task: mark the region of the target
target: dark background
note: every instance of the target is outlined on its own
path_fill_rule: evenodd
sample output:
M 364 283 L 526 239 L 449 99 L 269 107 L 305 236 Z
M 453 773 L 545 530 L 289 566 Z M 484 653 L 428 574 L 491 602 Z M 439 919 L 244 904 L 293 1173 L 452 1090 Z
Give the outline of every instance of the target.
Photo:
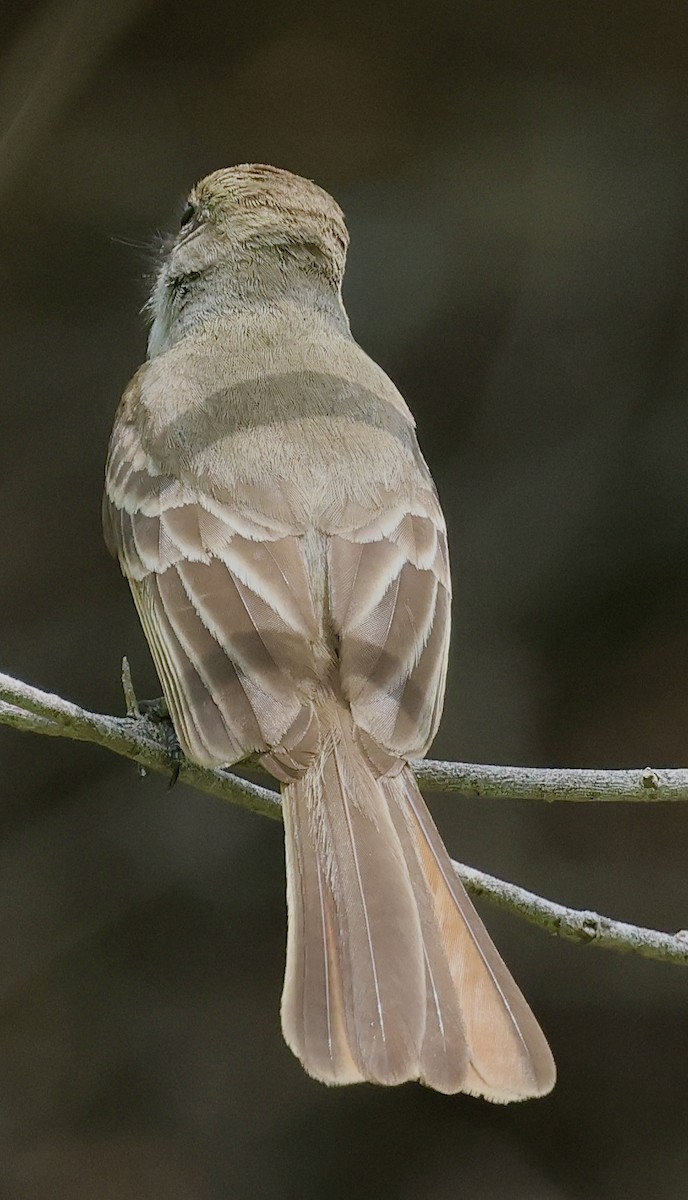
M 143 356 L 151 235 L 176 225 L 187 188 L 208 170 L 242 161 L 268 161 L 314 178 L 339 198 L 353 237 L 345 293 L 355 334 L 408 397 L 448 516 L 456 584 L 455 633 L 445 717 L 433 754 L 455 759 L 570 766 L 687 765 L 688 545 L 685 448 L 688 431 L 688 9 L 672 2 L 424 2 L 327 4 L 154 0 L 38 6 L 4 6 L 0 76 L 0 256 L 3 283 L 0 370 L 0 668 L 101 711 L 122 712 L 119 660 L 128 653 L 140 696 L 159 691 L 126 587 L 100 542 L 100 492 L 107 439 L 119 393 Z M 685 974 L 675 967 L 565 943 L 483 904 L 483 913 L 551 1039 L 561 1079 L 550 1098 L 504 1109 L 410 1087 L 327 1090 L 307 1078 L 281 1041 L 278 1015 L 285 933 L 281 828 L 210 798 L 150 777 L 99 749 L 0 729 L 0 1197 L 4 1200 L 337 1200 L 678 1198 L 688 1191 L 688 1018 Z M 686 925 L 685 807 L 476 802 L 447 796 L 433 805 L 454 855 L 572 905 L 671 931 Z

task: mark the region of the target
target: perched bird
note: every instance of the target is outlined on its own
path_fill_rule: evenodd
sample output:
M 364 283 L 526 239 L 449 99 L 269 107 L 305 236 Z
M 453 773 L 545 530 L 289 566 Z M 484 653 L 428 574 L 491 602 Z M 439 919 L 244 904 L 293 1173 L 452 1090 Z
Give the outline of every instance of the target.
M 433 482 L 417 443 L 413 418 L 392 382 L 354 341 L 340 294 L 349 237 L 341 210 L 328 194 L 302 177 L 265 165 L 243 165 L 214 172 L 195 187 L 154 286 L 148 359 L 129 383 L 119 407 L 109 448 L 104 506 L 105 539 L 128 579 L 182 749 L 191 762 L 226 767 L 254 753 L 281 784 L 285 828 L 288 912 L 286 969 L 281 1011 L 284 1037 L 311 1076 L 329 1084 L 421 1082 L 443 1093 L 467 1092 L 501 1103 L 541 1095 L 552 1089 L 556 1072 L 547 1042 L 461 885 L 415 781 L 408 761 L 425 754 L 437 729 L 443 703 L 450 627 L 450 578 L 445 525 Z

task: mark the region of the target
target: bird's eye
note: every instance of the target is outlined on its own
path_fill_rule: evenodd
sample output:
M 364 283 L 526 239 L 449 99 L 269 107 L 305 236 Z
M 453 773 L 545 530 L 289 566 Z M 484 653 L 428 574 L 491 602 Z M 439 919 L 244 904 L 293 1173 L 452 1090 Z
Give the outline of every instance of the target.
M 193 205 L 189 204 L 188 203 L 182 214 L 180 222 L 180 229 L 183 229 L 191 221 L 194 216 L 196 211 Z

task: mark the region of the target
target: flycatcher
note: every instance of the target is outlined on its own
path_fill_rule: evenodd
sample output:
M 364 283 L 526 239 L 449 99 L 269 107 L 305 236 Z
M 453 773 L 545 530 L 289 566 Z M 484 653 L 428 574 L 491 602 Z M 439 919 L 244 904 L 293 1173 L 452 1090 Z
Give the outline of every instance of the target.
M 422 1082 L 442 1093 L 468 1092 L 499 1103 L 545 1094 L 555 1083 L 555 1067 L 546 1039 L 462 887 L 417 786 L 408 761 L 428 752 L 443 705 L 449 640 L 451 590 L 445 524 L 434 485 L 416 439 L 414 421 L 399 391 L 353 339 L 340 293 L 349 235 L 341 211 L 329 194 L 307 180 L 267 165 L 243 165 L 210 174 L 191 191 L 179 232 L 161 265 L 150 303 L 153 318 L 146 361 L 123 393 L 110 443 L 104 506 L 105 537 L 130 585 L 182 749 L 191 762 L 224 768 L 254 753 L 281 784 L 286 842 L 288 933 L 281 1020 L 285 1039 L 311 1076 L 330 1084 Z

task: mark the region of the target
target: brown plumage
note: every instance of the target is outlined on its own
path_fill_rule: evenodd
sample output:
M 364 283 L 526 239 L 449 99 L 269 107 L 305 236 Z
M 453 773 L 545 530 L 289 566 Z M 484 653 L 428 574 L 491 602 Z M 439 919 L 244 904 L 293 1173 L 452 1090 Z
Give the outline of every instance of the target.
M 289 922 L 282 1018 L 285 1039 L 311 1074 L 327 1083 L 420 1081 L 443 1092 L 467 1091 L 500 1102 L 544 1094 L 554 1085 L 554 1063 L 543 1035 L 455 874 L 407 762 L 425 753 L 437 729 L 444 693 L 450 622 L 450 580 L 444 520 L 431 478 L 417 445 L 413 419 L 395 386 L 352 340 L 340 293 L 348 237 L 341 210 L 315 184 L 268 166 L 242 166 L 212 174 L 192 191 L 181 230 L 161 268 L 153 296 L 149 358 L 124 393 L 111 439 L 104 506 L 105 536 L 130 584 L 182 748 L 198 764 L 223 767 L 255 752 L 283 786 Z

